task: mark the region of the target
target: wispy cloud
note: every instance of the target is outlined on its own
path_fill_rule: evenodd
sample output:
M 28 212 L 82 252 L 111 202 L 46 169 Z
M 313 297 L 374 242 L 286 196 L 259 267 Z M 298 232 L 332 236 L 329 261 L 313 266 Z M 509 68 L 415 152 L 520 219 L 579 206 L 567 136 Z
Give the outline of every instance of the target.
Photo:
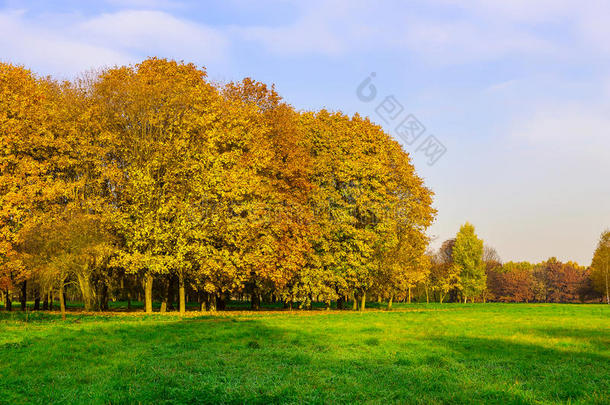
M 130 55 L 110 44 L 96 44 L 89 42 L 81 37 L 70 35 L 66 32 L 37 25 L 27 19 L 25 11 L 0 12 L 0 46 L 2 58 L 10 62 L 22 64 L 41 70 L 45 73 L 53 73 L 57 74 L 74 73 L 111 63 L 127 63 L 131 61 Z
M 87 18 L 77 14 L 68 17 L 57 16 L 67 23 L 60 26 L 51 23 L 46 25 L 23 10 L 0 11 L 0 55 L 7 61 L 28 65 L 45 73 L 60 75 L 71 75 L 93 68 L 110 65 L 132 63 L 148 56 L 160 56 L 193 61 L 203 64 L 226 62 L 230 42 L 222 32 L 206 26 L 175 17 L 165 11 L 133 10 L 118 11 Z
M 127 10 L 114 13 L 108 13 L 82 22 L 73 27 L 74 35 L 84 35 L 90 42 L 98 44 L 112 44 L 131 54 L 150 56 L 156 55 L 196 61 L 206 60 L 219 61 L 227 57 L 228 40 L 223 33 L 216 29 L 177 18 L 166 12 L 142 10 Z

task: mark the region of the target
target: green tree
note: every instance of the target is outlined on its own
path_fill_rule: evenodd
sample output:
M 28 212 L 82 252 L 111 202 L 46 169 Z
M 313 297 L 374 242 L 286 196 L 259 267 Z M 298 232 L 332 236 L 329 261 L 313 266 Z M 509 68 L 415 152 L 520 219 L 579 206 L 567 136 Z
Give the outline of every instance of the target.
M 595 252 L 591 267 L 591 277 L 595 289 L 603 294 L 605 294 L 607 303 L 610 305 L 610 230 L 607 230 L 601 235 Z
M 459 272 L 461 283 L 461 289 L 465 303 L 469 297 L 473 300 L 485 290 L 486 284 L 485 263 L 483 260 L 483 241 L 477 237 L 474 226 L 469 223 L 465 223 L 460 229 L 456 237 L 455 244 L 453 248 L 453 255 L 454 265 Z

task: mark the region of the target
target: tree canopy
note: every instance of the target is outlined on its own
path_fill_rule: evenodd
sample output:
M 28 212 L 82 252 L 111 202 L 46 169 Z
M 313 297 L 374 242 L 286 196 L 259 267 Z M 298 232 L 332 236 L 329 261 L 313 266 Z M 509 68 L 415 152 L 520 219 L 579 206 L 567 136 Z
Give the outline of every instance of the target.
M 274 88 L 247 78 L 237 83 L 211 84 L 204 70 L 192 64 L 150 57 L 137 65 L 108 68 L 66 83 L 36 77 L 25 68 L 0 64 L 1 194 L 0 286 L 6 293 L 29 280 L 36 293 L 63 290 L 67 282 L 78 287 L 86 309 L 104 309 L 110 296 L 144 293 L 148 313 L 155 295 L 166 303 L 172 290 L 178 286 L 180 311 L 184 311 L 187 293 L 196 294 L 205 308 L 214 308 L 228 296 L 247 295 L 255 308 L 263 296 L 291 303 L 345 299 L 371 292 L 402 296 L 427 274 L 420 266 L 428 241 L 426 230 L 433 221 L 432 194 L 416 173 L 408 155 L 394 139 L 369 120 L 336 112 L 299 112 L 283 101 Z

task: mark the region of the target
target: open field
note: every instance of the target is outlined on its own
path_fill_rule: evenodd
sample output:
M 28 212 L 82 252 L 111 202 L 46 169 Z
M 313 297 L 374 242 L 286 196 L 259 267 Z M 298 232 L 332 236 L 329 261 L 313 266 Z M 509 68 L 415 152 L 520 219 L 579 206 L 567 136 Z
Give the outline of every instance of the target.
M 64 323 L 56 313 L 29 313 L 27 322 L 21 312 L 0 313 L 0 403 L 303 403 L 393 402 L 413 403 L 608 403 L 610 398 L 610 307 L 602 305 L 436 304 L 402 305 L 394 312 L 370 311 L 359 313 L 350 311 L 228 312 L 205 316 L 190 313 L 184 320 L 171 315 L 109 314 L 98 316 L 70 313 Z

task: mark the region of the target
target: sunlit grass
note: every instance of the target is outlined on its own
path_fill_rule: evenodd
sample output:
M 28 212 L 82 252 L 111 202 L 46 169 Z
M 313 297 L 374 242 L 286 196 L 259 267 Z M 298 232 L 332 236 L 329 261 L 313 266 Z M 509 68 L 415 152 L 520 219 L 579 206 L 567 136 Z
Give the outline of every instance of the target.
M 574 305 L 432 304 L 403 306 L 395 312 L 374 311 L 365 313 L 326 311 L 282 313 L 225 313 L 179 318 L 174 315 L 92 316 L 71 313 L 65 322 L 56 314 L 30 313 L 26 324 L 23 313 L 0 314 L 0 403 L 267 403 L 294 402 L 321 403 L 335 402 L 466 403 L 608 403 L 610 388 L 610 307 L 601 305 Z

